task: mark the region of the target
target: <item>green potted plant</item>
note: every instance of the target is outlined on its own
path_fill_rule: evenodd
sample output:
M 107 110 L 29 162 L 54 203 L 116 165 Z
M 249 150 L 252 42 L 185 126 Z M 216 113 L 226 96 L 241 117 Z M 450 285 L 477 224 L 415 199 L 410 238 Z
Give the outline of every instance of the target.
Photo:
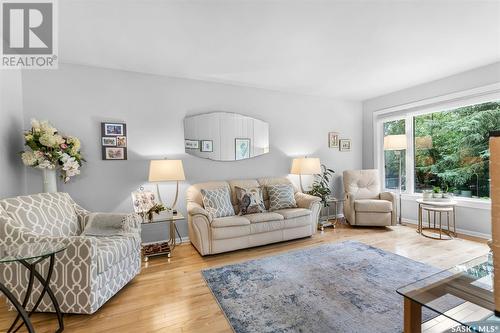
M 328 207 L 327 199 L 331 194 L 332 192 L 330 187 L 330 183 L 335 172 L 334 170 L 328 168 L 322 164 L 321 167 L 323 173 L 315 175 L 315 179 L 312 185 L 312 189 L 306 193 L 319 197 L 320 197 L 322 201 L 323 207 Z
M 442 198 L 443 196 L 443 194 L 441 188 L 437 186 L 436 185 L 433 189 L 433 198 Z

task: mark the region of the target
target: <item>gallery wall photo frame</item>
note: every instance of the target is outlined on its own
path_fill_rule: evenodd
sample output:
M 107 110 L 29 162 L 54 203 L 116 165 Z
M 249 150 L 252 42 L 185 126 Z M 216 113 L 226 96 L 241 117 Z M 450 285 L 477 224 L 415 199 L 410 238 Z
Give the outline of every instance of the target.
M 128 143 L 127 134 L 127 124 L 120 122 L 101 122 L 101 140 L 102 160 L 127 160 L 127 147 Z
M 339 150 L 342 152 L 347 152 L 351 151 L 352 147 L 352 143 L 351 139 L 340 139 L 339 142 Z

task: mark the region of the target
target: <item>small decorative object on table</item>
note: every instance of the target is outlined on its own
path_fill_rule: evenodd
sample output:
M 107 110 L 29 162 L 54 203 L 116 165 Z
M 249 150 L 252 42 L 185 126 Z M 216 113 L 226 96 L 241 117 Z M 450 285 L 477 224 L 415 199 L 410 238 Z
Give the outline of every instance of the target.
M 101 125 L 101 134 L 102 156 L 102 160 L 127 160 L 127 131 L 125 123 L 114 123 L 103 122 Z
M 144 260 L 147 261 L 150 256 L 162 255 L 165 254 L 169 257 L 176 244 L 176 232 L 179 237 L 182 240 L 175 223 L 177 221 L 185 218 L 179 214 L 174 215 L 172 209 L 165 207 L 162 203 L 157 203 L 154 193 L 150 191 L 146 191 L 141 187 L 139 190 L 132 193 L 132 199 L 135 212 L 141 216 L 143 220 L 143 224 L 168 223 L 169 238 L 165 241 L 148 243 L 142 242 L 142 251 Z
M 61 179 L 66 183 L 74 176 L 80 174 L 80 168 L 84 159 L 80 152 L 80 142 L 78 138 L 59 134 L 58 130 L 52 126 L 49 122 L 32 119 L 31 124 L 32 128 L 24 133 L 25 144 L 29 149 L 25 150 L 21 155 L 23 163 L 28 166 L 43 170 L 43 192 L 57 192 L 57 171 L 59 171 Z

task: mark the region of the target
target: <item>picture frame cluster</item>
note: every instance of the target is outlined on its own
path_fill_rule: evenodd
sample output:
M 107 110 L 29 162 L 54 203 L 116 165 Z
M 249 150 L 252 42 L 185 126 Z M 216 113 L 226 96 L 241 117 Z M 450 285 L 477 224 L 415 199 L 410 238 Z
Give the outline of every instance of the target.
M 101 138 L 102 156 L 102 160 L 127 160 L 127 147 L 128 143 L 126 123 L 101 122 Z
M 352 144 L 351 139 L 341 139 L 340 137 L 340 133 L 336 132 L 329 132 L 328 135 L 328 147 L 331 148 L 337 148 L 342 152 L 346 152 L 351 151 Z

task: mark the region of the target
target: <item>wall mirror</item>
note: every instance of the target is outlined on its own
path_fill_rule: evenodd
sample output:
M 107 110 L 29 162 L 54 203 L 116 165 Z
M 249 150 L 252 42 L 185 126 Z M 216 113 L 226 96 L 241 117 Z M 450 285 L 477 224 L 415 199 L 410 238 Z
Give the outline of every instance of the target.
M 263 121 L 236 113 L 222 112 L 213 112 L 197 115 L 189 116 L 184 119 L 184 126 L 185 148 L 186 153 L 199 157 L 219 161 L 233 161 L 246 159 L 262 155 L 269 152 L 269 124 Z

